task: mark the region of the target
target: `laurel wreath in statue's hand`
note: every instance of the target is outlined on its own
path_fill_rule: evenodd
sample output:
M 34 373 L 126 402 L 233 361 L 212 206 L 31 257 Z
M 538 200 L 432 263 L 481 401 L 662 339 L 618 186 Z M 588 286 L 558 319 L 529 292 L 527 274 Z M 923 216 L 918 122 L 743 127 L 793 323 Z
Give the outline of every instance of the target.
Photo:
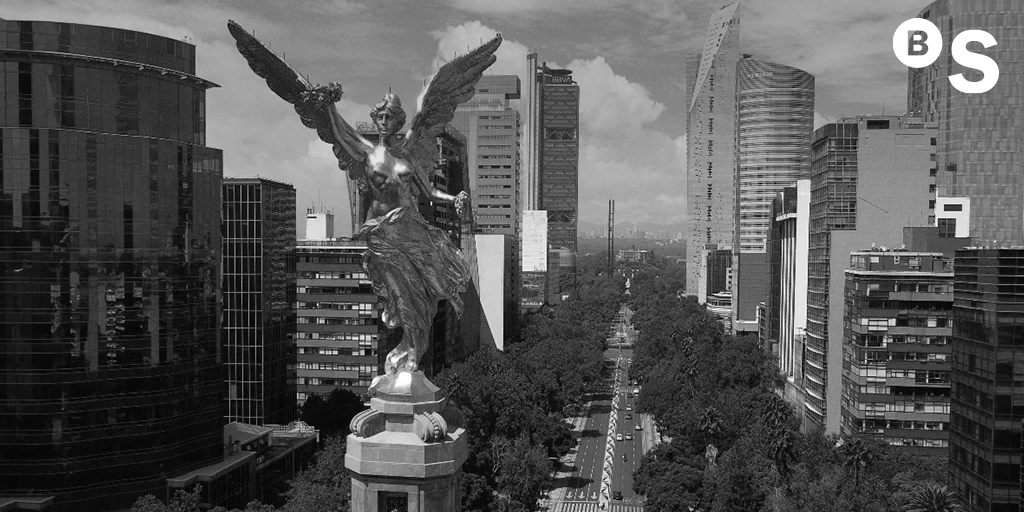
M 472 208 L 470 202 L 470 196 L 466 191 L 462 191 L 455 197 L 455 204 L 456 212 L 460 219 L 465 220 L 470 220 L 472 217 Z

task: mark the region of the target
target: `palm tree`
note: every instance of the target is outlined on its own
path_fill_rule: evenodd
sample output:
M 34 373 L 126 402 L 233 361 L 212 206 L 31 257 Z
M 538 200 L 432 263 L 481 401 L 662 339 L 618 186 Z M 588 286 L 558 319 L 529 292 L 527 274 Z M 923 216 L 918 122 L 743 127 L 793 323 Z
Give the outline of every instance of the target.
M 911 497 L 907 505 L 904 509 L 904 512 L 961 512 L 964 510 L 962 505 L 955 492 L 946 486 L 931 482 L 918 487 L 912 492 Z

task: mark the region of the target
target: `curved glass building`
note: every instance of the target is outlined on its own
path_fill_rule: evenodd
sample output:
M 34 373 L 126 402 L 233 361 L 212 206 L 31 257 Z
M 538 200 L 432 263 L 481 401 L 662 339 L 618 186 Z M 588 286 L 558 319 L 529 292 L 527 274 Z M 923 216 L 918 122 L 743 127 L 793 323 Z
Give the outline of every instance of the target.
M 134 31 L 65 23 L 0 20 L 0 337 L 0 494 L 55 496 L 55 510 L 103 510 L 128 507 L 140 494 L 164 495 L 165 478 L 220 460 L 223 452 L 222 430 L 224 373 L 220 360 L 219 278 L 222 152 L 205 147 L 205 92 L 216 85 L 195 76 L 195 47 L 185 42 Z
M 811 156 L 811 139 L 814 122 L 814 76 L 793 67 L 755 59 L 745 54 L 736 64 L 736 108 L 735 129 L 736 137 L 733 260 L 733 314 L 734 330 L 738 332 L 757 330 L 757 306 L 768 294 L 768 277 L 766 243 L 771 220 L 771 205 L 774 197 L 786 187 L 794 185 L 797 180 L 810 178 Z
M 736 120 L 737 140 L 737 190 L 736 194 L 737 236 L 734 246 L 739 251 L 765 252 L 765 241 L 770 223 L 770 211 L 773 198 L 786 187 L 791 186 L 799 179 L 808 179 L 810 175 L 810 151 L 814 122 L 814 77 L 804 71 L 788 66 L 746 57 L 737 62 L 737 116 Z

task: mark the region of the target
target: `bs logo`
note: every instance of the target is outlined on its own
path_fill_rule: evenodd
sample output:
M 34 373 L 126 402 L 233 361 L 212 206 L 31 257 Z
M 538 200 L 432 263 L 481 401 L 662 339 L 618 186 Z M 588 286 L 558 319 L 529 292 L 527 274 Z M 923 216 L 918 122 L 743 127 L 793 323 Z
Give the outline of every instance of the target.
M 993 36 L 986 31 L 978 30 L 965 30 L 956 36 L 951 45 L 952 58 L 961 65 L 982 71 L 984 75 L 982 80 L 975 82 L 968 81 L 962 73 L 948 77 L 953 87 L 962 92 L 974 94 L 987 92 L 996 85 L 999 75 L 998 64 L 988 56 L 967 51 L 968 42 L 980 42 L 985 49 L 998 44 Z M 908 67 L 921 68 L 928 66 L 937 60 L 943 48 L 942 36 L 937 26 L 925 19 L 915 18 L 903 22 L 897 29 L 893 37 L 893 50 L 898 59 Z

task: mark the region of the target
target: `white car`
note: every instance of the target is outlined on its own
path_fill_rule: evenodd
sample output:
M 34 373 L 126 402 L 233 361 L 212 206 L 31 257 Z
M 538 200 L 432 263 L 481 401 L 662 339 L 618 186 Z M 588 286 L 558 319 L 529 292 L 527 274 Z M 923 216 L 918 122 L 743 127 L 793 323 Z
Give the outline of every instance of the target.
M 632 409 L 631 405 L 627 405 L 626 410 L 628 411 L 632 411 Z
M 623 435 L 620 433 L 616 435 L 616 440 L 619 441 L 623 441 Z
M 635 430 L 638 431 L 642 430 L 642 428 L 640 424 L 639 423 L 634 426 Z
M 633 440 L 633 437 L 631 433 L 627 433 L 625 436 L 625 439 L 628 440 Z

